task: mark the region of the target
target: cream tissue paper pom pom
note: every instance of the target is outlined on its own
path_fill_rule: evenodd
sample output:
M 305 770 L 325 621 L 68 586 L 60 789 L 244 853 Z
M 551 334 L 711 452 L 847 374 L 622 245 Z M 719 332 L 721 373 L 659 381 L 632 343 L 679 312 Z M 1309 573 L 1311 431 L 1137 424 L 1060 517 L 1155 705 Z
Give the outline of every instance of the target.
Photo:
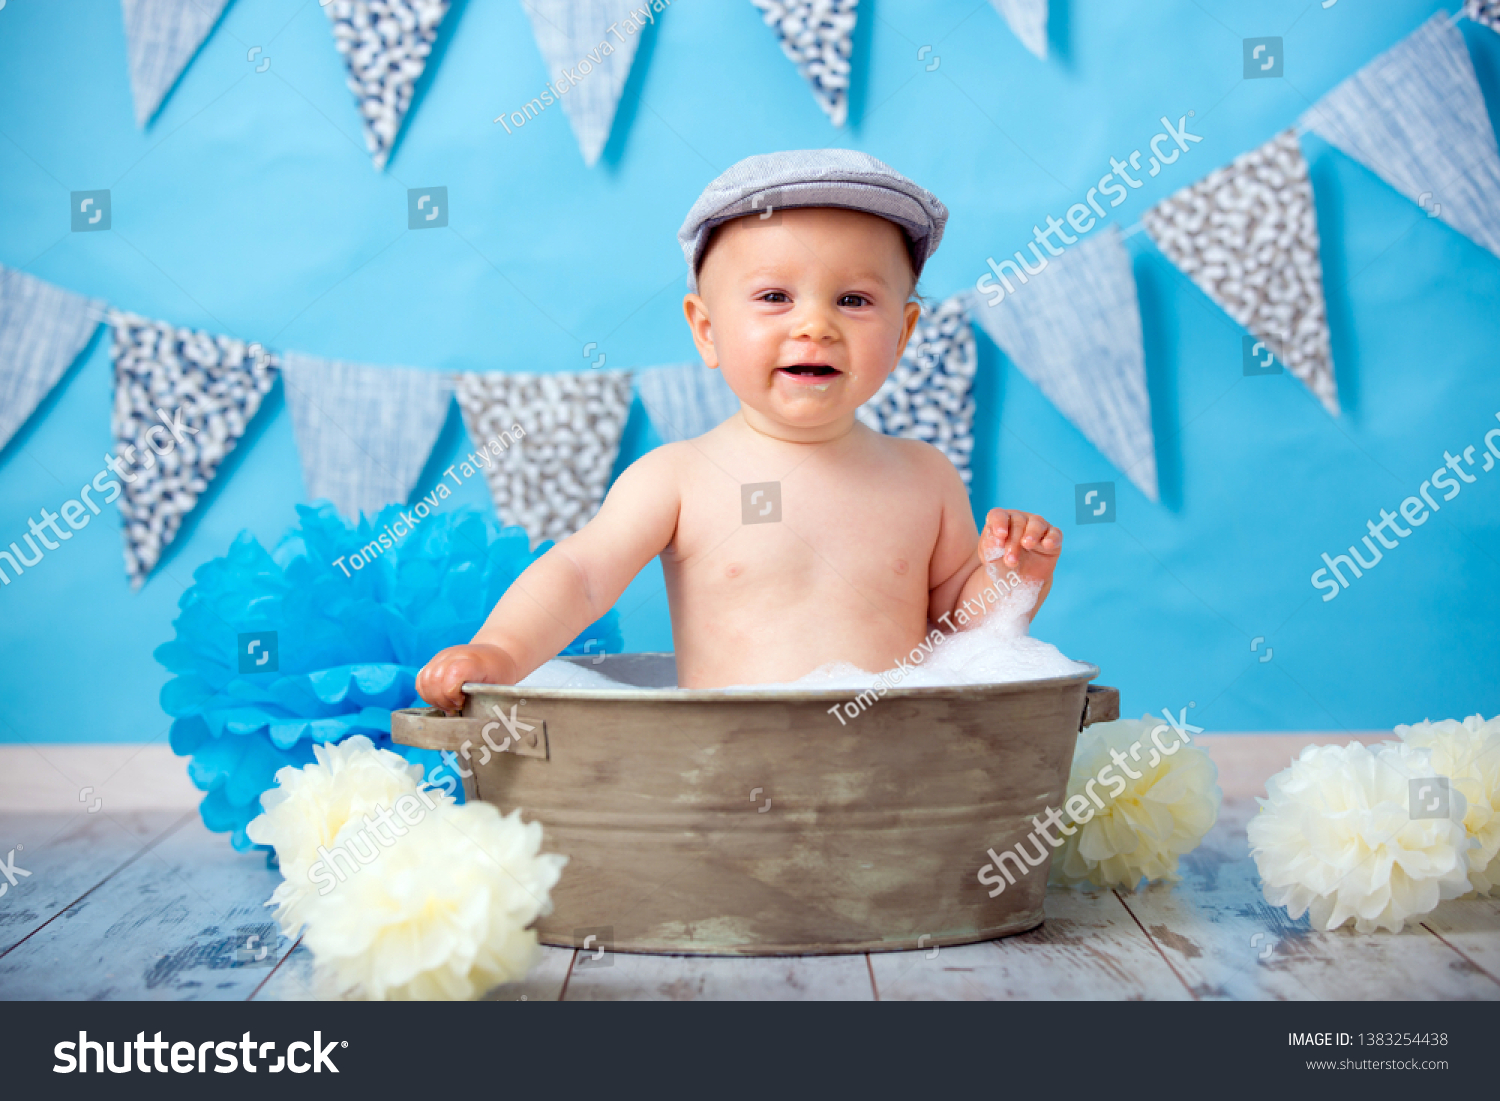
M 1407 744 L 1431 751 L 1433 771 L 1436 775 L 1448 778 L 1453 788 L 1462 793 L 1468 805 L 1462 823 L 1477 846 L 1468 852 L 1470 881 L 1476 894 L 1500 894 L 1500 716 L 1485 722 L 1478 714 L 1461 721 L 1454 720 L 1395 726 L 1395 733 Z
M 1286 908 L 1293 920 L 1310 911 L 1313 928 L 1330 932 L 1353 919 L 1357 932 L 1400 931 L 1408 920 L 1433 910 L 1441 899 L 1455 898 L 1470 890 L 1466 853 L 1472 843 L 1462 825 L 1464 796 L 1453 790 L 1448 818 L 1412 818 L 1409 781 L 1435 775 L 1429 751 L 1399 742 L 1369 748 L 1357 742 L 1344 746 L 1308 746 L 1289 768 L 1271 778 L 1258 816 L 1249 824 L 1248 835 L 1267 901 Z
M 277 918 L 285 935 L 294 937 L 305 919 L 302 905 L 313 885 L 308 874 L 320 860 L 319 847 L 331 846 L 348 823 L 362 824 L 364 817 L 392 807 L 404 795 L 415 795 L 421 785 L 423 769 L 390 750 L 376 749 L 370 739 L 359 734 L 336 744 L 314 745 L 315 762 L 302 768 L 286 767 L 276 773 L 277 786 L 261 794 L 263 813 L 248 824 L 246 831 L 252 842 L 273 846 L 284 879 L 267 905 L 277 905 Z M 427 798 L 452 804 L 451 796 L 426 788 Z
M 474 999 L 499 984 L 522 978 L 539 956 L 536 932 L 526 926 L 551 910 L 550 892 L 568 858 L 539 852 L 543 833 L 540 823 L 522 823 L 519 809 L 505 817 L 490 803 L 473 803 L 443 807 L 425 816 L 371 862 L 329 892 L 307 898 L 308 926 L 304 938 L 324 975 L 342 994 L 371 999 Z
M 1142 719 L 1095 723 L 1079 734 L 1068 787 L 1069 823 L 1080 823 L 1053 858 L 1051 880 L 1056 883 L 1134 889 L 1140 880 L 1178 879 L 1178 858 L 1196 848 L 1217 820 L 1222 794 L 1217 784 L 1217 769 L 1205 750 L 1189 744 L 1187 728 L 1145 715 Z M 1091 780 L 1097 798 L 1105 804 L 1100 808 L 1088 795 Z M 1074 813 L 1077 797 L 1088 807 Z M 1120 754 L 1122 766 L 1110 752 Z

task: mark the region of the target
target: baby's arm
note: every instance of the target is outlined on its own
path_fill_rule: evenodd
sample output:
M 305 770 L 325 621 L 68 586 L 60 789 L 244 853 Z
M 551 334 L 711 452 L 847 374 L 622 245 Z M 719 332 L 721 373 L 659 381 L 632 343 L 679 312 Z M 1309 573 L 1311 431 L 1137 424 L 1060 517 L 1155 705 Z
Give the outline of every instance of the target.
M 514 684 L 559 653 L 576 635 L 610 609 L 637 572 L 669 545 L 675 534 L 680 500 L 679 485 L 668 453 L 670 446 L 652 451 L 624 471 L 606 496 L 597 514 L 578 532 L 561 541 L 528 567 L 505 593 L 470 643 L 441 650 L 423 669 L 415 682 L 418 692 L 432 705 L 454 712 L 463 706 L 462 685 L 467 682 Z
M 965 487 L 953 466 L 944 459 L 937 475 L 942 495 L 942 515 L 939 535 L 931 560 L 929 620 L 934 622 L 962 607 L 968 607 L 970 627 L 997 605 L 1010 587 L 989 577 L 991 565 L 1004 577 L 1013 571 L 1022 579 L 1040 583 L 1041 589 L 1027 619 L 1033 618 L 1050 591 L 1053 572 L 1061 549 L 1062 533 L 1041 517 L 1016 510 L 994 509 L 988 514 L 984 533 L 977 533 Z M 975 607 L 983 609 L 975 618 Z

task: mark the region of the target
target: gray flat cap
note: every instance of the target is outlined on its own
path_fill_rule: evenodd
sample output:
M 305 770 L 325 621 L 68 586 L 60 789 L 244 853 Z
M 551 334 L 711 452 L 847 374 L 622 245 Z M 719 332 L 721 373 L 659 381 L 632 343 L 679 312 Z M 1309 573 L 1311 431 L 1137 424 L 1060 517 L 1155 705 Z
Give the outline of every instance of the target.
M 689 269 L 688 289 L 696 294 L 698 270 L 710 231 L 719 224 L 744 215 L 764 212 L 769 208 L 838 207 L 861 211 L 883 217 L 902 228 L 909 242 L 914 269 L 918 276 L 940 242 L 948 215 L 946 207 L 931 193 L 878 160 L 862 152 L 840 149 L 790 151 L 753 156 L 738 162 L 708 185 L 690 210 L 678 234 Z

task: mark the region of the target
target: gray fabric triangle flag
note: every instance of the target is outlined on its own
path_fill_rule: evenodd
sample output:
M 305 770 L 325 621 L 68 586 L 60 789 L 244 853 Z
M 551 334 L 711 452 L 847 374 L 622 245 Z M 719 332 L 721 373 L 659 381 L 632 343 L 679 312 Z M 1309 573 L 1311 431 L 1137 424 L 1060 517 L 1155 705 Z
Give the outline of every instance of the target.
M 1372 170 L 1392 187 L 1500 257 L 1500 156 L 1477 77 L 1461 34 L 1441 11 L 1401 42 L 1343 81 L 1304 114 L 1303 124 Z
M 846 122 L 851 74 L 852 40 L 857 18 L 857 0 L 751 0 L 762 13 L 764 22 L 773 29 L 784 52 L 811 86 L 815 98 L 836 128 Z
M 856 411 L 861 422 L 885 434 L 922 440 L 942 451 L 958 471 L 966 487 L 972 480 L 973 423 L 976 410 L 973 386 L 977 369 L 977 347 L 970 319 L 968 295 L 959 293 L 923 312 L 899 362 L 874 396 Z
M 212 29 L 228 0 L 121 0 L 133 99 L 138 125 L 144 128 Z
M 452 380 L 442 373 L 399 367 L 374 367 L 287 351 L 282 367 L 284 391 L 292 419 L 309 499 L 327 499 L 347 518 L 374 514 L 387 504 L 404 503 L 410 496 L 443 427 L 451 400 Z
M 717 369 L 711 369 L 699 362 L 650 368 L 642 371 L 635 378 L 636 392 L 655 431 L 665 444 L 701 436 L 740 411 L 740 402 Z
M 1018 283 L 993 284 L 986 299 L 969 291 L 972 316 L 1031 382 L 1123 473 L 1153 502 L 1159 497 L 1138 301 L 1130 257 L 1116 228 L 1110 227 L 1049 258 L 1039 257 L 1042 270 L 1018 277 Z
M 449 9 L 449 0 L 320 0 L 332 24 L 336 49 L 344 57 L 349 71 L 348 86 L 357 99 L 368 152 L 377 171 L 384 169 L 412 100 L 414 87 L 424 71 L 442 21 Z
M 582 373 L 529 374 L 511 373 L 470 373 L 457 376 L 455 391 L 472 442 L 498 456 L 484 472 L 501 522 L 520 526 L 528 532 L 533 548 L 544 540 L 559 540 L 579 530 L 596 512 L 606 492 L 631 403 L 631 374 L 627 371 L 598 371 Z
M 1206 294 L 1249 332 L 1309 388 L 1331 414 L 1339 412 L 1322 280 L 1319 234 L 1307 164 L 1294 130 L 1289 129 L 1145 211 L 1141 223 L 1158 248 Z
M 217 474 L 222 462 L 237 444 L 275 380 L 280 360 L 258 344 L 111 310 L 115 390 L 111 424 L 117 458 L 114 468 L 122 482 L 121 506 L 127 575 L 135 589 L 141 586 Z
M 1012 31 L 1027 49 L 1039 58 L 1046 60 L 1048 51 L 1047 42 L 1048 0 L 991 0 L 992 4 L 1005 20 Z
M 106 304 L 79 296 L 20 271 L 0 265 L 0 451 L 5 447 L 86 346 L 102 317 Z
M 586 165 L 592 168 L 604 150 L 643 30 L 656 21 L 651 0 L 522 0 L 552 84 L 550 93 L 561 100 Z M 522 125 L 546 107 L 538 97 L 514 115 L 495 119 Z
M 1466 0 L 1462 13 L 1465 17 L 1500 33 L 1500 0 Z

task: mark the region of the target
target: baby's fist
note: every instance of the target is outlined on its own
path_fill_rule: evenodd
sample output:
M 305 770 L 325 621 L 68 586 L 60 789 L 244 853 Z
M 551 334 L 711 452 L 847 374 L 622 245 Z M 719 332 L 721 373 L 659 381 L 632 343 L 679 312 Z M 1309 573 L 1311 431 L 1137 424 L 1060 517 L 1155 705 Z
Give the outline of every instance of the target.
M 449 712 L 456 712 L 462 709 L 465 697 L 461 686 L 466 683 L 514 684 L 517 671 L 513 659 L 500 647 L 483 644 L 469 644 L 446 648 L 435 655 L 419 673 L 416 682 L 417 692 L 430 704 Z
M 1032 566 L 1031 572 L 1044 572 L 1049 575 L 1061 548 L 1063 533 L 1040 516 L 1017 510 L 993 509 L 988 515 L 979 542 L 980 560 L 988 564 L 1002 559 L 1007 567 L 1020 567 L 1023 575 L 1028 573 L 1026 566 Z M 1031 554 L 1047 560 L 1043 562 L 1032 559 Z

